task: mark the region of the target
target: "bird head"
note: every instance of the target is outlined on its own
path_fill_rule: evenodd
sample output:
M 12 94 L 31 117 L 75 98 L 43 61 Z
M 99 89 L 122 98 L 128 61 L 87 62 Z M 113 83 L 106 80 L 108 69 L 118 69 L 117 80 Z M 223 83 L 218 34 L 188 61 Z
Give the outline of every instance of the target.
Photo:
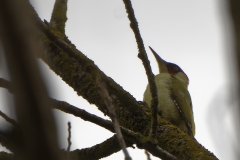
M 160 75 L 162 73 L 168 73 L 172 75 L 175 75 L 177 77 L 184 83 L 188 86 L 189 82 L 189 80 L 187 76 L 181 68 L 177 65 L 173 63 L 167 62 L 160 57 L 150 46 L 149 47 L 153 54 L 156 59 L 157 62 L 159 67 L 159 71 Z

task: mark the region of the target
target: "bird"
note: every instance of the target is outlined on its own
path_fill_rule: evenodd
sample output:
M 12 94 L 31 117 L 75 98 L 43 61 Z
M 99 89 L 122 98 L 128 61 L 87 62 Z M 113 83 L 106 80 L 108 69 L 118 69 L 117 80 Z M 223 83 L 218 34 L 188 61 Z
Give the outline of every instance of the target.
M 159 102 L 157 107 L 158 115 L 167 120 L 171 123 L 190 136 L 193 137 L 195 136 L 195 125 L 194 120 L 192 103 L 190 94 L 188 90 L 189 81 L 188 77 L 182 69 L 176 64 L 168 62 L 164 60 L 149 46 L 149 47 L 155 58 L 158 64 L 159 69 L 159 73 L 155 77 L 155 82 L 157 87 L 158 99 Z M 147 103 L 148 106 L 151 106 L 151 98 L 152 100 L 149 84 L 148 84 L 144 93 L 143 97 L 143 101 Z

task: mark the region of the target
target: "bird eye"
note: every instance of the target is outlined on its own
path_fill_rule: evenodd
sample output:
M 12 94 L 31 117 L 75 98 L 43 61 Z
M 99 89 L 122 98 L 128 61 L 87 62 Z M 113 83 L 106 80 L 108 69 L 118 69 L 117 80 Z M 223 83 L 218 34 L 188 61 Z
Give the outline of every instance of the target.
M 178 69 L 178 67 L 174 67 L 174 70 L 177 71 Z

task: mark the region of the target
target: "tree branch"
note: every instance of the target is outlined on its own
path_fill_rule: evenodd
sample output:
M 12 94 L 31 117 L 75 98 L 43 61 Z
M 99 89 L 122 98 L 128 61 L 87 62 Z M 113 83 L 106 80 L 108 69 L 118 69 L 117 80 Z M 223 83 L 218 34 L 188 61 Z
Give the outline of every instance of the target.
M 114 153 L 119 151 L 121 148 L 119 145 L 118 139 L 117 139 L 116 135 L 115 135 L 101 143 L 94 146 L 90 148 L 87 148 L 79 150 L 72 151 L 70 154 L 70 159 L 73 160 L 97 160 L 108 156 Z M 132 144 L 127 142 L 127 146 L 129 146 Z
M 12 89 L 11 82 L 2 78 L 0 78 L 0 87 L 7 89 L 10 93 L 13 93 Z M 18 126 L 16 121 L 13 119 L 9 117 L 4 113 L 1 111 L 0 112 L 0 116 L 2 116 L 5 120 L 11 124 L 16 127 Z
M 57 30 L 64 35 L 65 35 L 65 26 L 67 19 L 66 12 L 67 14 L 67 4 L 68 0 L 55 0 L 54 8 L 52 14 L 51 18 L 50 23 L 53 28 Z
M 13 91 L 9 81 L 6 80 L 2 78 L 0 78 L 0 87 L 7 89 L 11 94 Z
M 106 86 L 105 76 L 94 67 L 92 68 L 91 66 L 87 68 L 87 70 L 91 75 L 95 81 L 96 84 L 98 89 L 98 93 L 99 93 L 101 97 L 108 109 L 109 115 L 113 123 L 114 128 L 117 138 L 125 156 L 125 160 L 131 160 L 131 158 L 126 148 L 126 145 L 121 132 L 117 117 L 116 118 L 115 108 L 113 104 L 113 101 L 111 97 L 110 97 L 106 87 L 107 85 Z
M 143 148 L 147 150 L 154 155 L 160 158 L 165 159 L 172 160 L 176 160 L 176 158 L 153 143 L 153 140 L 143 136 L 143 135 L 131 131 L 126 129 L 126 128 L 121 127 L 121 130 L 124 136 L 124 138 L 133 143 L 139 144 L 138 146 L 139 148 Z M 84 120 L 89 121 L 102 127 L 114 133 L 115 131 L 113 123 L 108 120 L 105 120 L 101 118 L 87 112 L 83 110 L 73 106 L 65 102 L 61 102 L 53 99 L 52 100 L 55 105 L 53 105 L 54 108 L 63 111 L 63 112 L 71 114 L 81 118 Z
M 147 76 L 150 87 L 151 96 L 152 96 L 151 104 L 152 118 L 151 136 L 155 138 L 156 138 L 157 126 L 157 107 L 159 102 L 158 101 L 157 89 L 155 81 L 154 75 L 152 72 L 149 60 L 148 59 L 146 52 L 141 35 L 138 27 L 138 23 L 135 17 L 133 8 L 130 0 L 123 0 L 127 13 L 128 13 L 128 17 L 130 21 L 130 26 L 132 29 L 134 33 L 135 37 L 138 47 L 139 52 L 138 57 L 142 60 Z
M 4 119 L 15 127 L 19 127 L 18 126 L 17 122 L 13 119 L 9 117 L 4 113 L 1 111 L 0 112 L 0 116 L 4 118 Z

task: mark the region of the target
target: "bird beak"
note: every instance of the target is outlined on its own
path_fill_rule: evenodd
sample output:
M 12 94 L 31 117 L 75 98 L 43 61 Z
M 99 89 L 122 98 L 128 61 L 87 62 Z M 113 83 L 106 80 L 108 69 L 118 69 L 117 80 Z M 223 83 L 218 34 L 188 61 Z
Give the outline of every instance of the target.
M 153 54 L 156 59 L 157 62 L 159 67 L 159 73 L 169 73 L 166 65 L 168 63 L 160 57 L 150 46 L 149 47 Z

